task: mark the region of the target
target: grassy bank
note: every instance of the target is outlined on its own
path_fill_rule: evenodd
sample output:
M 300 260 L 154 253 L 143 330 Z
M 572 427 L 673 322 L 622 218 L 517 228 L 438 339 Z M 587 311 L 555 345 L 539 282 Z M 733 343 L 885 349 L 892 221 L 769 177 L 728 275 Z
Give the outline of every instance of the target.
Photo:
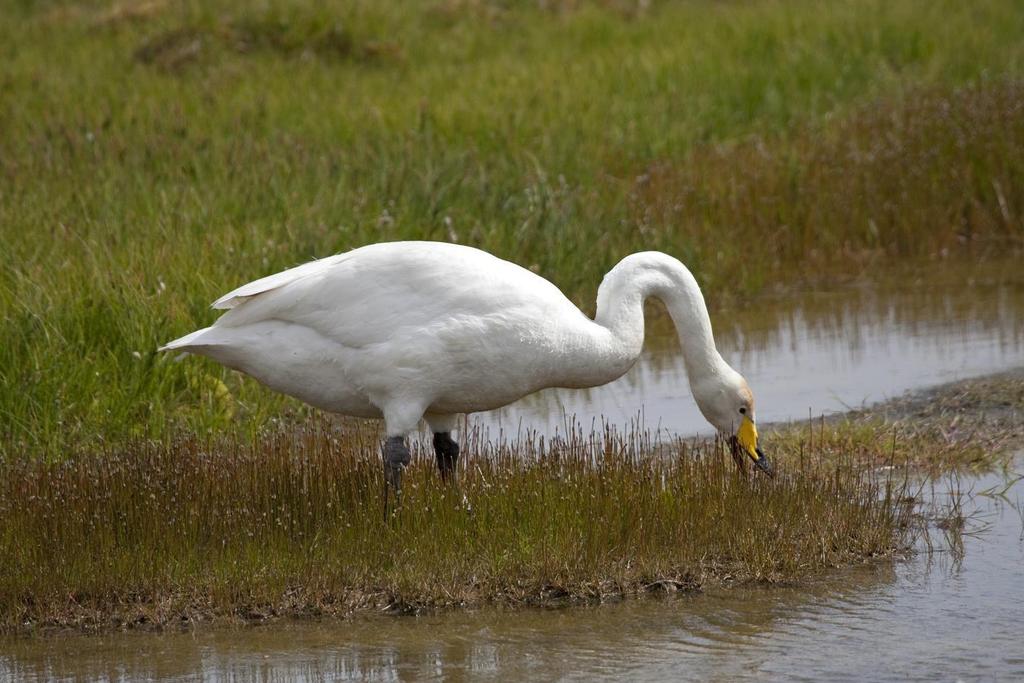
M 206 362 L 175 364 L 152 353 L 159 343 L 210 322 L 209 300 L 243 282 L 308 259 L 383 239 L 428 238 L 470 243 L 532 267 L 589 309 L 601 274 L 628 251 L 662 248 L 691 265 L 716 309 L 775 284 L 844 276 L 894 259 L 980 257 L 1021 247 L 1024 174 L 1022 87 L 1024 12 L 1010 1 L 770 2 L 731 3 L 491 2 L 202 3 L 158 1 L 115 3 L 15 3 L 0 18 L 0 237 L 7 256 L 0 271 L 0 431 L 14 450 L 60 455 L 65 448 L 187 429 L 202 431 L 256 425 L 300 407 Z
M 794 582 L 824 570 L 905 552 L 927 525 L 914 506 L 922 497 L 904 482 L 912 469 L 988 467 L 1021 444 L 1024 396 L 1019 372 L 949 385 L 830 420 L 765 429 L 764 440 L 780 474 L 774 479 L 740 476 L 724 450 L 707 443 L 653 443 L 646 434 L 597 437 L 580 433 L 556 443 L 483 441 L 473 434 L 466 440 L 458 490 L 441 484 L 430 452 L 418 451 L 407 474 L 404 506 L 385 519 L 379 433 L 374 424 L 315 421 L 301 427 L 287 426 L 251 440 L 229 437 L 203 440 L 189 435 L 82 450 L 57 461 L 25 457 L 0 462 L 0 631 L 59 625 L 83 628 L 164 627 L 199 621 L 252 620 L 286 616 L 341 615 L 360 610 L 600 600 L 662 590 L 690 590 L 713 584 Z
M 303 432 L 264 437 L 256 443 L 209 443 L 186 438 L 85 453 L 49 465 L 38 460 L 4 464 L 0 500 L 0 627 L 11 629 L 55 625 L 86 627 L 165 626 L 200 620 L 346 613 L 361 609 L 485 604 L 544 604 L 566 600 L 595 600 L 656 590 L 694 589 L 709 583 L 793 581 L 828 567 L 841 566 L 904 550 L 915 530 L 898 481 L 863 476 L 861 468 L 835 461 L 820 469 L 815 451 L 777 480 L 740 478 L 727 454 L 711 448 L 674 446 L 649 453 L 640 440 L 614 440 L 601 447 L 582 439 L 544 449 L 523 444 L 471 451 L 457 492 L 441 485 L 430 458 L 418 458 L 408 474 L 403 506 L 390 520 L 383 517 L 383 482 L 377 439 L 339 438 L 323 422 Z

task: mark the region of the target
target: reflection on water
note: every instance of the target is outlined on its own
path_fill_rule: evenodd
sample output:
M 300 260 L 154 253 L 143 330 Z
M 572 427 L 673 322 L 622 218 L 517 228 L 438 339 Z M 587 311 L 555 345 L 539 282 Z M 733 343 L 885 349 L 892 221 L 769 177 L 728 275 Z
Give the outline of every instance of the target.
M 983 276 L 977 268 L 964 272 L 937 265 L 928 271 L 891 277 L 872 287 L 853 286 L 761 302 L 714 319 L 717 343 L 726 360 L 746 376 L 756 395 L 758 419 L 763 422 L 785 421 L 845 410 L 899 395 L 904 391 L 978 375 L 1024 364 L 1024 270 L 1016 264 L 988 265 Z M 549 436 L 563 431 L 572 416 L 586 428 L 602 419 L 621 428 L 642 416 L 641 424 L 682 435 L 710 432 L 691 397 L 674 330 L 665 323 L 649 325 L 644 354 L 631 371 L 612 384 L 588 390 L 546 390 L 508 407 L 472 418 L 494 437 L 500 429 L 508 436 L 527 429 Z
M 101 679 L 111 681 L 149 679 L 232 681 L 486 679 L 490 680 L 609 679 L 652 680 L 1024 680 L 1024 654 L 1020 632 L 1024 619 L 1024 546 L 1020 502 L 1024 495 L 1024 483 L 1013 484 L 1002 497 L 994 495 L 1016 476 L 998 474 L 955 484 L 944 480 L 935 485 L 940 500 L 951 485 L 974 492 L 963 502 L 970 517 L 968 528 L 979 532 L 966 538 L 962 562 L 940 552 L 897 565 L 885 564 L 837 573 L 800 588 L 736 589 L 672 598 L 635 600 L 600 606 L 546 610 L 456 612 L 415 617 L 377 615 L 344 622 L 307 623 L 165 635 L 125 634 L 0 640 L 0 678 L 22 681 Z

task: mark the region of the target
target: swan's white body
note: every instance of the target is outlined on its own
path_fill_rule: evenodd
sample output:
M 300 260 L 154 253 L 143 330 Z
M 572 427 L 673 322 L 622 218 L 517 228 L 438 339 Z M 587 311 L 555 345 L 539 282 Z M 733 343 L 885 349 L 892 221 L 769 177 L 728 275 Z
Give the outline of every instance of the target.
M 643 338 L 643 301 L 650 295 L 663 300 L 677 325 L 692 390 L 703 413 L 719 430 L 731 433 L 741 421 L 736 401 L 744 401 L 753 420 L 752 398 L 742 378 L 722 360 L 715 347 L 704 299 L 692 275 L 678 260 L 654 251 L 626 256 L 605 278 L 599 291 L 596 319 L 590 320 L 549 281 L 519 266 L 470 247 L 431 242 L 379 243 L 310 263 L 249 283 L 216 300 L 214 308 L 230 309 L 212 325 L 163 346 L 203 355 L 250 375 L 266 385 L 328 411 L 355 416 L 384 417 L 388 436 L 406 436 L 425 417 L 435 431 L 449 431 L 453 415 L 497 408 L 545 387 L 588 387 L 606 383 L 626 373 L 640 354 Z

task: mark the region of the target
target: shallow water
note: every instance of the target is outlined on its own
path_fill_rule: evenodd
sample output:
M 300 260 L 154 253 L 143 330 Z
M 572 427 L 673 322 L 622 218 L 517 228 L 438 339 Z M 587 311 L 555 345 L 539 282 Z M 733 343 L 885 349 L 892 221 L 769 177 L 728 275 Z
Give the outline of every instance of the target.
M 762 423 L 802 419 L 842 411 L 897 396 L 907 391 L 1024 365 L 1024 270 L 1016 263 L 988 264 L 985 269 L 936 265 L 886 277 L 879 285 L 842 287 L 759 301 L 713 319 L 717 343 L 725 359 L 746 377 L 755 394 L 758 420 Z M 548 437 L 564 432 L 573 419 L 587 430 L 603 421 L 621 428 L 634 423 L 680 435 L 711 432 L 691 397 L 674 329 L 665 321 L 648 326 L 646 347 L 638 363 L 618 381 L 591 390 L 544 390 L 507 408 L 473 417 L 470 424 L 482 426 L 490 437 L 534 431 Z
M 678 597 L 640 599 L 599 606 L 540 610 L 453 612 L 414 617 L 375 615 L 344 621 L 205 630 L 193 633 L 17 638 L 0 640 L 0 679 L 24 681 L 77 680 L 272 680 L 276 681 L 474 679 L 498 680 L 603 679 L 658 680 L 1024 680 L 1024 548 L 1022 510 L 1024 482 L 1013 483 L 1002 497 L 993 495 L 1020 475 L 1011 472 L 933 484 L 937 500 L 944 500 L 951 489 L 965 492 L 963 505 L 969 519 L 962 560 L 945 550 L 936 529 L 936 552 L 902 563 L 885 563 L 829 575 L 802 587 L 733 589 Z M 1023 460 L 1011 471 L 1024 472 Z

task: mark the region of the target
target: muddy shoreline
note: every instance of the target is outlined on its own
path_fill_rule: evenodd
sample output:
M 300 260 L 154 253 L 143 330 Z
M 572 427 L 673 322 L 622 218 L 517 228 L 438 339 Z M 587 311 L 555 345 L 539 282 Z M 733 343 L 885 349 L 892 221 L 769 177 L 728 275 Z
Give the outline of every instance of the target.
M 930 433 L 940 435 L 942 440 L 951 447 L 970 447 L 978 451 L 980 456 L 973 464 L 981 465 L 996 462 L 1024 446 L 1024 368 L 1015 368 L 1003 372 L 951 382 L 924 389 L 906 392 L 902 395 L 874 405 L 826 417 L 826 421 L 833 423 L 847 422 L 852 423 L 881 422 L 912 434 Z M 927 459 L 916 464 L 928 466 Z

